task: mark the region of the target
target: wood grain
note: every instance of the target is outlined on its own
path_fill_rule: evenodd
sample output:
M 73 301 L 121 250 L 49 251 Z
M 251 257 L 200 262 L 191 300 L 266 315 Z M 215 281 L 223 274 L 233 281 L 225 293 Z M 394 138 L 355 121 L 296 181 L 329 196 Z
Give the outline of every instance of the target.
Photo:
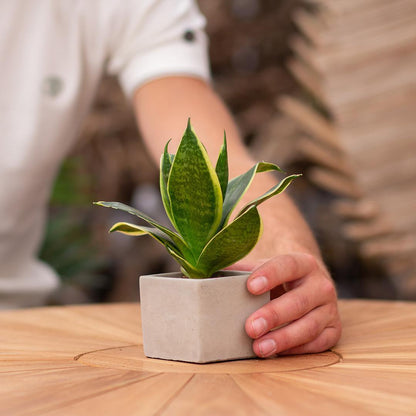
M 317 354 L 280 357 L 279 360 L 271 359 L 260 359 L 238 360 L 231 362 L 220 362 L 207 365 L 195 364 L 184 362 L 155 359 L 151 359 L 144 356 L 142 345 L 131 345 L 88 352 L 79 356 L 75 357 L 76 361 L 83 364 L 91 366 L 125 370 L 171 373 L 212 374 L 225 374 L 273 373 L 278 372 L 297 371 L 303 369 L 322 367 L 332 365 L 340 361 L 340 356 L 334 352 L 328 351 Z
M 337 359 L 329 352 L 323 354 L 200 365 L 148 359 L 142 355 L 139 306 L 135 304 L 115 304 L 44 308 L 0 313 L 0 415 L 14 416 L 29 415 L 33 416 L 102 415 L 224 415 L 413 415 L 416 408 L 414 389 L 416 382 L 416 303 L 355 300 L 342 300 L 340 306 L 344 329 L 342 339 L 334 349 Z

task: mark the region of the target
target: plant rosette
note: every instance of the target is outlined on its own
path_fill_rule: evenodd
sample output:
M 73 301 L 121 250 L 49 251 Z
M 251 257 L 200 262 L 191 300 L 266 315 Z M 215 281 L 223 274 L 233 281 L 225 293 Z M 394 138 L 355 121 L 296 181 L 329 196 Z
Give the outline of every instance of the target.
M 144 351 L 148 357 L 194 362 L 210 362 L 254 357 L 250 339 L 244 331 L 245 320 L 250 314 L 269 301 L 269 293 L 259 296 L 251 295 L 245 286 L 249 273 L 225 271 L 221 272 L 222 277 L 213 277 L 221 270 L 243 258 L 253 249 L 261 236 L 262 224 L 257 208 L 259 204 L 284 191 L 298 174 L 287 176 L 265 193 L 247 204 L 231 219 L 234 210 L 257 173 L 281 170 L 276 164 L 260 161 L 245 173 L 229 180 L 227 145 L 225 136 L 215 168 L 210 162 L 205 148 L 194 132 L 189 121 L 176 154 L 168 153 L 168 142 L 161 157 L 160 168 L 160 191 L 164 209 L 173 227 L 169 228 L 157 222 L 139 210 L 119 202 L 96 202 L 97 205 L 121 210 L 136 216 L 145 221 L 147 225 L 118 222 L 111 227 L 110 232 L 118 232 L 132 236 L 149 235 L 164 245 L 168 252 L 180 265 L 181 273 L 140 276 L 140 290 Z

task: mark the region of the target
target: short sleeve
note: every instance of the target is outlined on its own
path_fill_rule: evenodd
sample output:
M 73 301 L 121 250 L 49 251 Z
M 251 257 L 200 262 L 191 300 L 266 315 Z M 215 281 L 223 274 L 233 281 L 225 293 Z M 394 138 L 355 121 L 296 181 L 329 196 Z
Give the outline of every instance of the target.
M 188 0 L 123 0 L 120 4 L 120 15 L 115 16 L 113 35 L 111 39 L 107 69 L 108 73 L 118 76 L 121 85 L 126 95 L 132 96 L 137 87 L 153 79 L 173 75 L 186 75 L 201 78 L 208 81 L 210 76 L 208 53 L 208 40 L 204 30 L 205 20 L 194 1 Z

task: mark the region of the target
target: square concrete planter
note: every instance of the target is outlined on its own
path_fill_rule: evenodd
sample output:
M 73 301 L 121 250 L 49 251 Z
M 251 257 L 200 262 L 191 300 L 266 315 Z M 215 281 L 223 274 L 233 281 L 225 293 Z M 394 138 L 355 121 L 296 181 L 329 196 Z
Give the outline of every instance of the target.
M 169 273 L 157 275 L 140 276 L 140 289 L 142 324 L 144 352 L 147 357 L 199 363 L 251 358 L 255 356 L 252 349 L 252 341 L 245 332 L 245 321 L 252 313 L 270 300 L 269 292 L 259 296 L 250 295 L 246 287 L 246 282 L 249 275 L 247 272 L 223 271 L 221 277 L 202 279 L 184 279 L 180 273 Z

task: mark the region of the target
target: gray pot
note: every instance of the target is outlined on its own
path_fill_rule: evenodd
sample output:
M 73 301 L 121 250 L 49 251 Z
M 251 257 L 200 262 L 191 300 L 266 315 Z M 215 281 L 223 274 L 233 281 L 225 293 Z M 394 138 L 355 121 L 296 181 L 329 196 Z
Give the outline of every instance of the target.
M 140 276 L 140 293 L 144 352 L 147 357 L 201 363 L 249 358 L 254 357 L 251 340 L 244 330 L 245 321 L 252 313 L 270 300 L 269 292 L 259 296 L 255 296 L 249 293 L 246 284 L 249 272 L 223 271 L 220 277 L 201 279 L 182 278 L 181 273 L 168 273 L 157 275 Z

